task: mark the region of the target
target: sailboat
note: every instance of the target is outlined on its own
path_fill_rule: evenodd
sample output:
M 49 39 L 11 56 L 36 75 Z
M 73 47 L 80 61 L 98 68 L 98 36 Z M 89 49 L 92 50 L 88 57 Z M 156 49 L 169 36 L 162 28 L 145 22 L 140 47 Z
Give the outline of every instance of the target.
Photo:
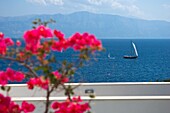
M 138 58 L 138 54 L 137 49 L 133 41 L 132 44 L 134 51 L 135 55 L 124 55 L 123 57 L 126 59 L 134 59 Z
M 109 52 L 108 57 L 110 59 L 115 59 L 115 57 L 111 57 Z

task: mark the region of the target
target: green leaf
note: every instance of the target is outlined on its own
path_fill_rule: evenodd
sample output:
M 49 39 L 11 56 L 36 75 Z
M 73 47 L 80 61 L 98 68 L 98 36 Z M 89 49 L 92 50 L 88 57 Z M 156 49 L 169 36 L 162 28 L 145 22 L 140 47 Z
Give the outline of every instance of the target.
M 74 75 L 75 71 L 71 69 L 71 70 L 68 71 L 68 75 Z
M 31 22 L 36 25 L 38 22 L 36 21 Z
M 8 87 L 7 88 L 7 92 L 9 92 L 11 88 L 10 86 Z
M 83 62 L 82 61 L 79 63 L 79 67 L 82 67 L 83 66 Z
M 86 112 L 89 113 L 93 113 L 90 111 Z
M 65 60 L 61 63 L 64 65 L 68 64 L 67 63 L 67 61 Z
M 47 61 L 55 63 L 56 61 L 55 56 L 53 54 L 50 59 Z
M 37 66 L 39 67 L 35 67 L 34 70 L 35 71 L 41 70 L 43 67 L 41 66 Z
M 70 93 L 72 95 L 74 95 L 73 89 Z
M 89 97 L 91 98 L 95 98 L 95 95 L 94 94 L 90 94 Z
M 36 29 L 36 27 L 34 26 L 31 28 Z
M 1 86 L 1 90 L 5 91 L 5 86 Z

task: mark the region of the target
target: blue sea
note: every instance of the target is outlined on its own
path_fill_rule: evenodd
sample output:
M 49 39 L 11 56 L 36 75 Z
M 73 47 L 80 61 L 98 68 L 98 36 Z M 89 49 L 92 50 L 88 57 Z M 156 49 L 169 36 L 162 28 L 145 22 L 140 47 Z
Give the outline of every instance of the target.
M 168 39 L 105 39 L 107 40 L 102 40 L 103 45 L 106 50 L 105 49 L 105 52 L 98 53 L 100 54 L 96 56 L 97 61 L 94 62 L 87 66 L 82 69 L 81 70 L 81 76 L 80 74 L 78 78 L 76 75 L 77 80 L 81 78 L 82 82 L 151 82 L 160 81 L 168 79 L 170 79 L 170 40 Z M 123 56 L 126 55 L 131 54 L 132 47 L 131 42 L 132 40 L 136 45 L 138 51 L 139 57 L 136 59 L 124 59 Z M 109 59 L 108 56 L 109 52 L 112 59 Z
M 166 80 L 166 79 L 170 79 L 170 39 L 103 39 L 102 42 L 105 49 L 105 51 L 99 52 L 96 54 L 95 58 L 91 59 L 91 61 L 86 63 L 85 66 L 80 69 L 77 70 L 74 78 L 72 82 L 85 82 L 89 83 L 94 82 L 152 82 Z M 70 61 L 76 59 L 76 54 L 73 55 L 74 52 L 66 51 L 67 52 L 58 53 L 56 54 L 56 58 L 60 61 L 64 60 L 65 59 Z M 131 41 L 133 41 L 136 45 L 138 51 L 139 57 L 136 59 L 124 59 L 123 56 L 126 55 L 130 55 L 131 53 L 132 48 Z M 14 61 L 10 64 L 5 65 L 5 60 L 0 60 L 1 66 L 0 65 L 1 70 L 5 68 L 5 66 L 12 65 L 16 68 L 18 69 L 21 67 L 16 65 Z M 110 54 L 111 58 L 108 58 L 108 54 Z

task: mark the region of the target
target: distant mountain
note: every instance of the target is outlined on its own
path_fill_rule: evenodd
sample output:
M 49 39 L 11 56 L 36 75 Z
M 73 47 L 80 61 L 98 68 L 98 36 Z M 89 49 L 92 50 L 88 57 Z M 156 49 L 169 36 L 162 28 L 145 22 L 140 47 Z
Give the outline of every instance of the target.
M 52 19 L 56 20 L 56 23 L 50 25 L 51 28 L 55 28 L 60 30 L 65 33 L 67 37 L 71 35 L 76 32 L 89 32 L 96 35 L 96 36 L 104 38 L 117 37 L 155 37 L 153 38 L 160 37 L 165 38 L 170 37 L 170 22 L 163 21 L 157 20 L 145 20 L 133 18 L 129 18 L 116 15 L 101 14 L 97 14 L 86 12 L 78 12 L 74 13 L 65 15 L 61 14 L 49 15 L 34 15 L 15 17 L 0 17 L 0 31 L 5 33 L 6 36 L 9 36 L 14 38 L 18 38 L 22 37 L 23 32 L 28 29 L 31 29 L 32 25 L 33 24 L 31 24 L 34 19 L 39 18 L 43 20 L 48 20 L 52 18 Z

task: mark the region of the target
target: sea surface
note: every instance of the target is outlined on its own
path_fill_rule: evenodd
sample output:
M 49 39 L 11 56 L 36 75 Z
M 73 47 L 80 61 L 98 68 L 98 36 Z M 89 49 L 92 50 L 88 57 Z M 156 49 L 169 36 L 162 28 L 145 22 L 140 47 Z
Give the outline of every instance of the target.
M 89 83 L 94 82 L 151 82 L 160 81 L 168 79 L 170 79 L 170 39 L 103 39 L 102 42 L 105 49 L 105 51 L 99 52 L 96 54 L 95 58 L 91 59 L 91 61 L 86 63 L 85 66 L 80 69 L 77 70 L 74 78 L 72 82 L 85 82 Z M 59 53 L 55 53 L 56 57 L 59 61 L 65 60 L 71 61 L 77 58 L 76 54 L 72 54 L 76 52 L 74 52 L 70 50 L 65 52 Z M 135 43 L 138 51 L 139 57 L 136 59 L 124 59 L 123 56 L 125 55 L 129 55 L 133 54 L 132 50 L 133 50 L 131 43 L 132 41 Z M 5 68 L 5 66 L 15 65 L 13 66 L 18 69 L 17 65 L 14 62 L 10 64 L 5 65 L 5 61 L 1 59 L 0 64 L 0 66 L 1 70 Z M 111 58 L 107 58 L 109 53 Z
M 88 66 L 83 68 L 81 71 L 81 76 L 83 81 L 86 82 L 151 82 L 160 81 L 168 79 L 170 79 L 170 40 L 168 39 L 105 39 L 107 40 L 102 40 L 103 45 L 106 50 L 105 52 L 102 52 L 96 57 L 97 61 L 92 63 Z M 124 59 L 123 56 L 126 55 L 131 55 L 132 53 L 133 47 L 132 49 L 131 41 L 133 41 L 136 45 L 138 51 L 139 57 L 136 59 Z M 111 58 L 108 58 L 108 54 L 110 54 Z

